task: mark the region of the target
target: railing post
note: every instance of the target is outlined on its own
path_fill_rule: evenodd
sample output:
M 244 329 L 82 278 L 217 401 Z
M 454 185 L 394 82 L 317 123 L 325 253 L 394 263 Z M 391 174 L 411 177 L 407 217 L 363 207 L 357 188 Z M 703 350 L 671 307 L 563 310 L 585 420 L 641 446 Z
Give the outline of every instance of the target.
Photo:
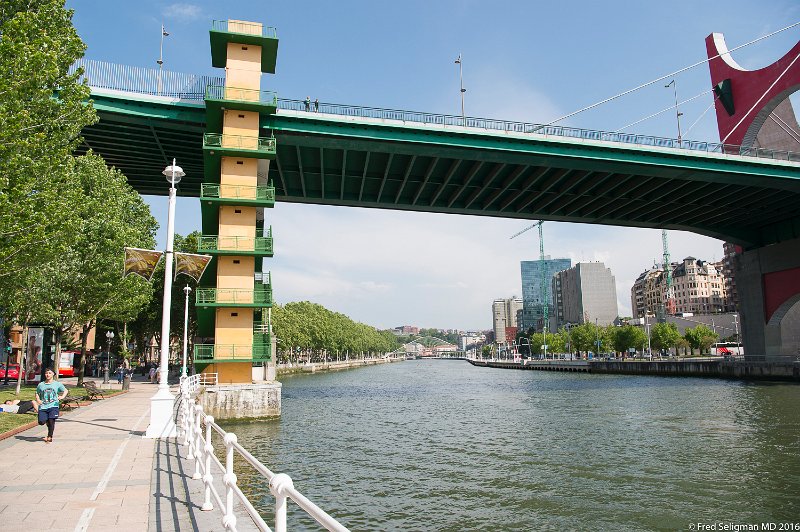
M 195 405 L 194 397 L 187 401 L 187 419 L 185 420 L 186 426 L 185 441 L 185 445 L 188 445 L 188 450 L 187 459 L 191 460 L 195 458 L 194 437 L 194 427 Z
M 205 457 L 205 475 L 202 477 L 205 485 L 205 496 L 201 511 L 208 511 L 213 510 L 213 506 L 211 502 L 211 488 L 213 480 L 211 472 L 211 458 L 213 453 L 212 438 L 212 425 L 214 422 L 214 418 L 208 414 L 205 418 L 206 426 L 206 436 L 204 449 Z
M 202 430 L 201 423 L 203 412 L 202 407 L 196 404 L 195 408 L 196 412 L 194 431 L 195 463 L 195 470 L 192 478 L 196 480 L 202 479 L 201 468 L 201 461 L 203 457 L 203 451 Z
M 287 490 L 294 488 L 292 479 L 287 475 L 282 473 L 274 475 L 269 484 L 271 492 L 275 498 L 276 502 L 275 511 L 275 532 L 286 532 L 287 508 Z
M 237 478 L 233 469 L 233 461 L 234 445 L 237 441 L 237 436 L 232 433 L 227 433 L 224 438 L 226 449 L 226 472 L 223 478 L 224 483 L 226 487 L 226 507 L 224 512 L 223 523 L 227 530 L 235 530 L 236 518 L 233 512 L 234 497 L 233 486 L 236 486 Z

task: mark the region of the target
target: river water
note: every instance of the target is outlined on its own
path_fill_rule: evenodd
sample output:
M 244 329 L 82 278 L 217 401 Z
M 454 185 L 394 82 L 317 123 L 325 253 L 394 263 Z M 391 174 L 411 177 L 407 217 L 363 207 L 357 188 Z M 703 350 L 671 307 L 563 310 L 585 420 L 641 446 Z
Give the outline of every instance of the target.
M 464 361 L 418 360 L 330 373 L 283 377 L 282 419 L 255 423 L 226 423 L 239 437 L 240 442 L 274 471 L 290 474 L 297 489 L 352 530 L 456 531 L 577 530 L 691 530 L 699 524 L 722 526 L 769 523 L 788 523 L 800 531 L 800 386 L 705 379 L 622 376 L 475 368 Z M 237 467 L 249 493 L 269 520 L 274 504 L 263 482 Z M 290 531 L 320 529 L 290 502 Z

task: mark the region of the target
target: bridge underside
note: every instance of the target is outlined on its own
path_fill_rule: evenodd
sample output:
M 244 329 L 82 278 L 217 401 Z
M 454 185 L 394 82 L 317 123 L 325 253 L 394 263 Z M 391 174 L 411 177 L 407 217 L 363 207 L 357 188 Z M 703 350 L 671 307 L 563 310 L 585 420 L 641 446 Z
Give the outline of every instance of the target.
M 457 128 L 442 130 L 385 122 L 349 121 L 341 117 L 291 112 L 277 114 L 261 124 L 267 135 L 272 130 L 277 138 L 277 160 L 269 168 L 278 201 L 589 223 L 686 230 L 735 242 L 750 248 L 800 237 L 800 167 L 792 164 L 646 147 L 471 131 Z M 132 186 L 143 194 L 166 194 L 167 188 L 160 171 L 174 156 L 188 174 L 180 184 L 179 195 L 198 196 L 203 178 L 202 135 L 205 125 L 205 107 L 107 97 L 95 97 L 101 122 L 84 130 L 86 144 L 127 175 Z

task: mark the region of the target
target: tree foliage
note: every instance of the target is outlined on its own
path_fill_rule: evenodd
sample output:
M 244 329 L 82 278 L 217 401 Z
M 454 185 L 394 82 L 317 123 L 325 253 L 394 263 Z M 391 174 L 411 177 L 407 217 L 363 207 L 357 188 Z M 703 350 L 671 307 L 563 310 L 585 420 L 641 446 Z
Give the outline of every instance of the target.
M 718 339 L 718 335 L 705 325 L 701 324 L 693 328 L 685 329 L 684 338 L 692 349 L 699 349 L 701 354 L 704 350 L 708 350 Z
M 120 172 L 107 166 L 102 158 L 90 153 L 74 160 L 74 179 L 80 185 L 81 199 L 66 215 L 73 218 L 71 225 L 74 229 L 62 242 L 62 250 L 57 257 L 41 265 L 32 279 L 36 284 L 26 288 L 38 294 L 35 316 L 37 321 L 51 325 L 55 331 L 56 361 L 59 357 L 62 335 L 77 328 L 82 330 L 82 361 L 85 356 L 86 338 L 99 317 L 121 322 L 133 318 L 152 297 L 152 289 L 149 283 L 135 276 L 122 277 L 125 246 L 152 248 L 157 224 L 145 203 Z M 82 370 L 84 366 L 82 362 L 78 367 Z
M 72 154 L 81 141 L 80 131 L 97 120 L 91 103 L 86 103 L 90 89 L 78 81 L 80 73 L 68 74 L 69 67 L 83 55 L 85 47 L 71 23 L 72 11 L 64 9 L 64 0 L 4 0 L 0 5 L 0 293 L 6 293 L 18 286 L 29 269 L 39 267 L 58 253 L 77 220 L 69 211 L 80 202 L 80 189 L 74 178 Z
M 619 327 L 611 327 L 610 331 L 611 343 L 615 352 L 625 352 L 632 348 L 638 349 L 647 343 L 647 335 L 641 328 L 630 325 L 626 325 Z
M 337 355 L 363 353 L 383 353 L 392 351 L 398 347 L 397 340 L 391 331 L 379 331 L 365 324 L 359 323 L 340 313 L 333 312 L 318 304 L 305 301 L 289 303 L 283 306 L 276 305 L 272 310 L 272 324 L 274 333 L 278 340 L 278 353 L 285 358 L 292 353 L 303 353 L 314 359 L 332 354 Z
M 665 350 L 675 348 L 681 337 L 676 325 L 673 323 L 657 323 L 651 327 L 651 344 L 653 348 L 660 350 Z

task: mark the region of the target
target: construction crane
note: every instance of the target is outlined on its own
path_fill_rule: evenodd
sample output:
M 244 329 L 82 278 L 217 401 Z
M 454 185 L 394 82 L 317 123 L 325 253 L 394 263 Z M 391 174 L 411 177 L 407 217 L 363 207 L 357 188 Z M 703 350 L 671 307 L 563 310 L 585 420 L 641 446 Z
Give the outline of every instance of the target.
M 539 235 L 540 261 L 540 289 L 544 299 L 543 310 L 543 340 L 544 357 L 547 358 L 547 344 L 546 335 L 549 322 L 549 301 L 547 287 L 547 280 L 545 259 L 543 241 L 543 231 L 542 226 L 545 221 L 538 221 L 510 237 L 512 239 L 534 228 L 538 227 Z
M 673 286 L 671 262 L 668 245 L 668 238 L 666 230 L 662 229 L 663 259 L 663 266 L 666 276 L 666 288 L 664 296 L 664 307 L 666 315 L 674 315 L 676 312 L 676 301 Z

